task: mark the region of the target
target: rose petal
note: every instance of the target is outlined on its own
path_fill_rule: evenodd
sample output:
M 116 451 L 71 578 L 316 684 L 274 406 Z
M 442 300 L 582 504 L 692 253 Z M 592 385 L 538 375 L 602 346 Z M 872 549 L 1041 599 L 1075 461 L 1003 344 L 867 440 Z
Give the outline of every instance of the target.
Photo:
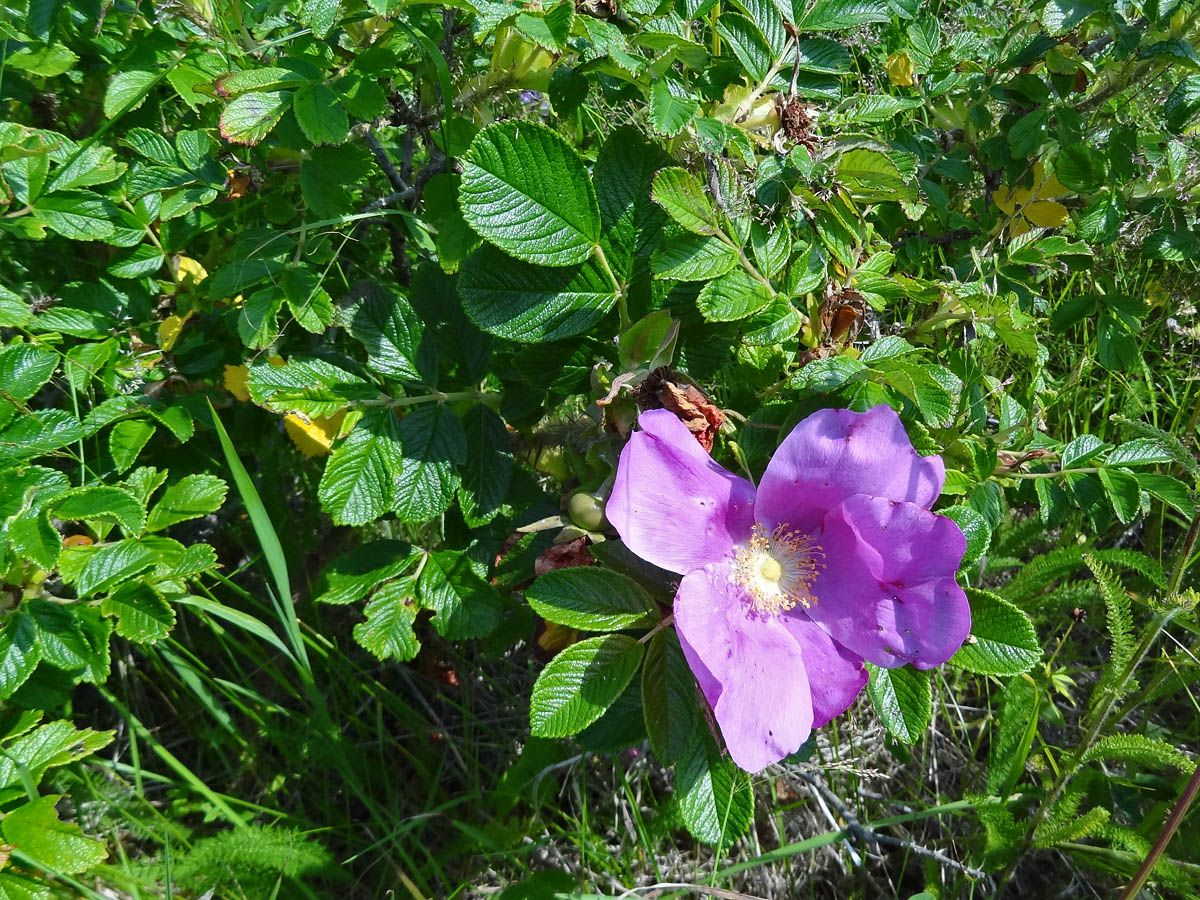
M 849 496 L 860 494 L 915 503 L 928 509 L 940 494 L 945 475 L 944 464 L 939 456 L 921 457 L 914 451 L 898 415 L 889 407 L 881 405 L 861 414 L 848 410 L 820 410 L 800 422 L 778 447 L 760 482 L 756 504 L 756 518 L 770 529 L 780 524 L 811 533 L 820 524 L 826 513 Z
M 845 648 L 880 666 L 897 667 L 909 662 L 921 669 L 936 667 L 952 656 L 970 633 L 970 612 L 966 596 L 954 578 L 966 546 L 965 536 L 952 520 L 932 513 L 916 505 L 859 495 L 848 499 L 829 512 L 817 539 L 825 555 L 825 566 L 811 587 L 817 602 L 805 612 Z
M 708 456 L 685 425 L 667 410 L 650 410 L 639 416 L 640 431 L 633 434 L 622 452 L 614 485 L 606 510 L 607 517 L 632 552 L 659 567 L 682 574 L 732 555 L 733 545 L 747 540 L 753 525 L 754 488 L 749 482 L 726 471 Z
M 780 620 L 798 643 L 811 690 L 813 710 L 813 728 L 819 728 L 849 708 L 868 681 L 868 675 L 861 657 L 839 645 L 818 625 L 797 608 L 789 614 L 781 616 Z
M 796 751 L 810 735 L 813 719 L 812 696 L 799 645 L 778 617 L 755 614 L 732 579 L 732 568 L 724 562 L 688 573 L 682 581 L 674 605 L 676 627 L 690 666 L 700 679 L 733 762 L 748 772 L 756 772 Z

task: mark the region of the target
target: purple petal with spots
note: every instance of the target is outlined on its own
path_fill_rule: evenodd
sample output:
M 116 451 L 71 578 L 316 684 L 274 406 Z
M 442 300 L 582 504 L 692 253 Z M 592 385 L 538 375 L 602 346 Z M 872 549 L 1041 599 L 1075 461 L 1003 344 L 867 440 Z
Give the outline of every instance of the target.
M 869 679 L 862 658 L 838 644 L 817 624 L 807 617 L 799 607 L 789 613 L 781 616 L 780 620 L 798 644 L 812 694 L 813 716 L 813 728 L 821 727 L 846 710 L 854 701 Z
M 970 611 L 966 596 L 954 578 L 966 546 L 965 536 L 953 521 L 934 514 L 916 504 L 859 495 L 848 498 L 828 513 L 817 539 L 824 552 L 826 565 L 811 587 L 817 603 L 805 612 L 845 648 L 880 666 L 896 667 L 909 662 L 921 670 L 936 667 L 952 656 L 970 633 Z
M 668 410 L 650 410 L 639 417 L 640 431 L 633 434 L 624 448 L 605 514 L 627 546 L 638 556 L 662 568 L 681 574 L 731 556 L 736 543 L 746 541 L 753 525 L 754 487 L 746 480 L 733 475 L 714 462 L 683 423 Z
M 748 772 L 756 772 L 796 751 L 810 734 L 813 723 L 813 697 L 799 644 L 779 617 L 755 614 L 733 577 L 729 563 L 717 563 L 684 576 L 674 603 L 675 623 L 689 664 L 699 677 L 733 762 Z
M 880 405 L 862 414 L 847 410 L 821 410 L 799 423 L 777 448 L 760 482 L 756 510 L 757 520 L 771 528 L 782 523 L 810 534 L 822 521 L 826 513 L 850 496 L 861 494 L 914 503 L 928 509 L 939 497 L 946 474 L 940 456 L 922 457 L 914 451 L 898 415 L 889 407 Z

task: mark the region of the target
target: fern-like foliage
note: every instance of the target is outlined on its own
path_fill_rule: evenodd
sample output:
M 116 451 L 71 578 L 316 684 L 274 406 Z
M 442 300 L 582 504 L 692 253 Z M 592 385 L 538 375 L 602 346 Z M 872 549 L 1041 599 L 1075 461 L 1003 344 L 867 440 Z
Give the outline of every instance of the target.
M 1118 851 L 1124 851 L 1123 865 L 1119 867 L 1114 865 L 1105 867 L 1126 878 L 1131 876 L 1141 861 L 1147 856 L 1151 849 L 1151 842 L 1141 835 L 1130 829 L 1109 821 L 1096 830 L 1094 836 L 1105 840 Z M 1153 879 L 1176 891 L 1183 892 L 1194 890 L 1200 879 L 1189 875 L 1164 856 L 1159 859 L 1153 871 Z
M 1135 680 L 1131 677 L 1121 684 L 1121 679 L 1132 660 L 1135 651 L 1132 616 L 1129 597 L 1111 569 L 1090 553 L 1084 559 L 1094 576 L 1106 608 L 1107 627 L 1112 643 L 1110 663 L 1106 667 L 1092 695 L 1091 705 L 1094 710 L 1104 698 L 1124 693 L 1137 687 Z
M 995 797 L 969 796 L 985 832 L 984 861 L 987 866 L 1001 867 L 1018 852 L 1020 842 L 1024 835 L 1026 826 L 1016 820 L 1003 801 Z
M 1098 760 L 1111 760 L 1148 767 L 1173 767 L 1185 774 L 1191 774 L 1195 769 L 1197 762 L 1166 742 L 1149 738 L 1138 734 L 1116 734 L 1101 738 L 1086 751 L 1081 758 L 1082 763 Z
M 295 830 L 263 826 L 246 829 L 236 829 L 198 840 L 189 852 L 173 860 L 171 877 L 175 885 L 185 887 L 199 894 L 214 889 L 218 895 L 256 900 L 271 897 L 281 879 L 299 881 L 315 876 L 336 874 L 331 851 Z M 286 891 L 279 896 L 288 896 Z
M 1053 847 L 1065 842 L 1076 841 L 1096 833 L 1110 818 L 1111 812 L 1103 807 L 1093 807 L 1081 816 L 1067 821 L 1047 820 L 1035 830 L 1033 844 L 1034 848 L 1043 849 Z
M 1006 584 L 998 591 L 1004 598 L 1018 605 L 1023 605 L 1036 596 L 1044 592 L 1056 581 L 1080 569 L 1082 564 L 1085 549 L 1080 547 L 1065 547 L 1033 558 Z

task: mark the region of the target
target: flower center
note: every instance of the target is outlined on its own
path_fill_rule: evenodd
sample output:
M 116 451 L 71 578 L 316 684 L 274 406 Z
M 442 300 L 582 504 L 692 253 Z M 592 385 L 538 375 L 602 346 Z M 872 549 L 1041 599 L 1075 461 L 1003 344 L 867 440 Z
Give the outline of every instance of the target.
M 759 612 L 774 614 L 789 610 L 799 604 L 807 608 L 817 601 L 810 588 L 823 566 L 824 553 L 808 534 L 791 530 L 783 523 L 769 533 L 761 524 L 754 524 L 748 545 L 738 550 L 735 565 L 736 579 L 750 596 L 754 608 Z

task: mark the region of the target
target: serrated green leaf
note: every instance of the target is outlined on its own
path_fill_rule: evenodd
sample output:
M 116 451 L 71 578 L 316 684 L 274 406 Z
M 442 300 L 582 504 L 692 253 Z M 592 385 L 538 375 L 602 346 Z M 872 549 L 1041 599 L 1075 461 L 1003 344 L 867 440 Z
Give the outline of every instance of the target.
M 676 167 L 662 169 L 654 176 L 651 197 L 679 225 L 691 232 L 700 235 L 715 235 L 719 229 L 716 210 L 705 194 L 698 180 L 686 170 Z
M 914 744 L 929 725 L 932 707 L 930 675 L 908 666 L 894 669 L 887 669 L 866 663 L 869 674 L 868 691 L 872 703 L 887 731 L 898 740 L 906 744 Z
M 421 645 L 412 629 L 419 609 L 414 601 L 415 578 L 405 577 L 387 584 L 374 594 L 363 609 L 367 620 L 356 625 L 353 630 L 354 637 L 359 644 L 381 660 L 393 658 L 399 661 L 407 661 L 416 657 Z
M 219 122 L 221 135 L 231 142 L 249 145 L 256 145 L 275 127 L 292 101 L 292 93 L 285 91 L 255 91 L 238 96 L 229 102 L 221 114 Z
M 592 256 L 580 265 L 559 268 L 549 268 L 526 263 L 508 256 L 490 245 L 483 245 L 462 263 L 458 285 L 463 311 L 483 331 L 511 340 L 523 342 L 545 342 L 579 334 L 598 322 L 611 310 L 618 296 L 611 279 Z
M 530 704 L 531 732 L 536 737 L 567 737 L 577 733 L 600 717 L 625 689 L 641 662 L 643 646 L 631 637 L 611 633 L 581 641 L 559 652 L 541 672 L 533 688 Z
M 1196 502 L 1192 498 L 1192 493 L 1184 483 L 1170 476 L 1151 473 L 1137 473 L 1136 477 L 1141 488 L 1158 499 L 1174 508 L 1189 520 L 1196 514 Z
M 755 25 L 746 17 L 736 13 L 724 12 L 717 19 L 716 28 L 745 70 L 756 81 L 762 81 L 771 68 L 773 61 L 772 53 Z
M 551 571 L 539 577 L 525 593 L 526 600 L 534 611 L 548 621 L 582 630 L 599 632 L 649 627 L 659 619 L 658 607 L 634 581 L 620 574 L 593 566 L 576 566 Z
M 741 338 L 744 343 L 751 346 L 773 346 L 783 343 L 798 332 L 802 323 L 801 313 L 790 303 L 778 295 L 770 304 L 741 323 Z
M 146 514 L 143 505 L 129 492 L 121 488 L 109 486 L 95 486 L 73 490 L 63 495 L 51 504 L 49 508 L 55 516 L 65 521 L 77 521 L 118 523 L 127 534 L 132 536 L 141 532 L 145 524 Z
M 1100 194 L 1080 216 L 1076 223 L 1076 236 L 1089 243 L 1110 243 L 1116 239 L 1125 220 L 1126 206 L 1124 196 L 1118 192 L 1106 190 Z
M 322 84 L 304 86 L 295 92 L 292 107 L 299 125 L 307 138 L 315 144 L 339 144 L 345 140 L 349 132 L 349 120 L 345 109 L 331 87 Z
M 253 401 L 274 411 L 284 413 L 297 412 L 310 417 L 328 417 L 346 408 L 356 401 L 378 398 L 378 391 L 362 379 L 339 367 L 318 358 L 294 357 L 284 365 L 276 366 L 267 361 L 255 362 L 249 369 L 247 388 Z
M 60 822 L 55 806 L 63 795 L 47 795 L 24 804 L 9 812 L 0 823 L 5 842 L 20 848 L 21 852 L 46 869 L 69 875 L 81 873 L 107 859 L 107 852 L 102 842 L 84 836 L 78 825 Z
M 159 77 L 154 71 L 133 69 L 135 70 L 120 71 L 115 74 L 109 84 L 103 102 L 103 110 L 106 117 L 114 118 L 123 113 L 138 108 Z
M 691 122 L 699 112 L 699 104 L 694 100 L 685 96 L 680 96 L 673 92 L 670 82 L 663 77 L 655 80 L 651 88 L 649 108 L 650 127 L 657 133 L 667 137 L 674 137 L 683 131 Z
M 449 407 L 441 404 L 424 405 L 409 414 L 400 422 L 398 433 L 401 444 L 402 462 L 396 485 L 392 508 L 402 522 L 424 522 L 439 515 L 449 508 L 461 480 L 457 467 L 465 460 L 467 452 L 466 438 L 459 419 Z
M 697 298 L 697 306 L 706 320 L 712 322 L 725 322 L 743 319 L 761 310 L 774 299 L 770 287 L 739 268 L 705 284 Z
M 642 675 L 642 694 L 645 725 L 652 747 L 661 765 L 675 764 L 699 738 L 697 733 L 701 726 L 698 689 L 674 631 L 668 628 L 653 637 L 647 648 Z
M 76 241 L 104 240 L 116 231 L 112 221 L 116 216 L 116 210 L 108 201 L 93 193 L 81 191 L 74 191 L 39 197 L 34 206 L 35 214 L 51 229 L 63 237 Z
M 0 700 L 7 700 L 32 674 L 41 658 L 41 649 L 38 643 L 36 622 L 26 612 L 18 611 L 5 617 L 0 626 Z
M 7 525 L 9 545 L 13 553 L 22 558 L 32 561 L 45 570 L 52 570 L 56 565 L 61 551 L 63 538 L 51 522 L 48 512 L 42 510 L 27 510 L 9 521 Z
M 890 14 L 886 0 L 817 0 L 804 15 L 804 9 L 808 7 L 806 0 L 793 0 L 792 4 L 800 31 L 838 30 L 854 28 L 870 23 L 882 23 L 890 21 Z
M 490 521 L 498 514 L 509 489 L 513 461 L 508 432 L 503 420 L 487 406 L 479 403 L 469 411 L 462 422 L 466 445 L 466 454 L 462 468 L 462 481 L 459 488 L 459 503 L 467 523 L 473 527 L 478 527 Z
M 1055 174 L 1061 183 L 1069 189 L 1085 194 L 1091 193 L 1099 188 L 1104 182 L 1107 170 L 1103 155 L 1096 150 L 1082 143 L 1074 143 L 1063 147 L 1055 161 Z
M 361 296 L 345 315 L 351 335 L 363 344 L 367 351 L 369 368 L 382 374 L 414 382 L 423 380 L 416 361 L 423 332 L 423 325 L 407 298 L 398 293 L 372 284 L 360 292 Z
M 154 643 L 167 637 L 175 623 L 175 613 L 171 605 L 147 585 L 141 582 L 125 582 L 103 600 L 100 607 L 103 615 L 117 617 L 116 633 L 137 643 Z
M 112 589 L 115 585 L 152 567 L 159 559 L 158 553 L 135 539 L 126 539 L 112 543 L 100 545 L 73 546 L 65 548 L 59 562 L 60 572 L 65 582 L 73 585 L 80 596 L 85 597 Z
M 1141 506 L 1141 492 L 1137 478 L 1131 473 L 1118 469 L 1103 467 L 1098 473 L 1101 482 L 1118 518 L 1123 524 L 1127 524 L 1138 516 Z
M 1040 695 L 1036 685 L 1029 677 L 1017 677 L 1010 680 L 999 697 L 999 713 L 989 749 L 989 765 L 987 783 L 989 793 L 1005 798 L 1011 794 L 1024 770 L 1029 751 L 1037 731 L 1037 715 L 1040 702 Z
M 1200 112 L 1200 75 L 1192 75 L 1184 78 L 1179 82 L 1168 97 L 1164 106 L 1164 113 L 1167 126 L 1171 131 L 1178 133 Z
M 714 237 L 685 233 L 669 239 L 652 254 L 651 269 L 657 277 L 677 281 L 705 281 L 726 274 L 738 264 L 738 254 L 737 249 Z
M 502 601 L 496 589 L 486 581 L 466 554 L 458 551 L 436 551 L 429 554 L 419 580 L 419 593 L 422 606 L 435 612 L 432 623 L 442 637 L 453 640 L 482 637 L 492 632 L 499 623 Z
M 90 728 L 78 729 L 68 721 L 56 720 L 41 726 L 6 745 L 0 757 L 0 789 L 19 784 L 23 770 L 37 784 L 48 769 L 65 765 L 88 756 L 111 743 L 114 731 L 96 731 Z M 11 731 L 5 741 L 16 736 Z
M 675 789 L 681 815 L 689 832 L 699 840 L 717 848 L 728 848 L 747 830 L 753 817 L 753 794 L 748 777 L 718 750 L 710 735 L 703 732 L 698 740 L 694 740 L 676 764 Z
M 401 469 L 401 448 L 398 422 L 391 409 L 370 409 L 345 439 L 334 448 L 320 483 L 318 494 L 322 506 L 337 524 L 365 525 L 383 516 L 393 505 L 396 494 L 396 481 Z
M 206 474 L 192 474 L 169 486 L 160 499 L 150 510 L 146 522 L 146 531 L 151 532 L 158 531 L 180 522 L 203 516 L 218 510 L 224 502 L 228 488 L 226 482 L 218 477 Z
M 1161 442 L 1155 439 L 1142 437 L 1130 440 L 1119 444 L 1111 450 L 1105 460 L 1105 466 L 1120 466 L 1131 467 L 1155 464 L 1170 464 L 1173 460 L 1173 456 Z
M 321 572 L 314 590 L 314 602 L 342 605 L 356 602 L 364 597 L 380 583 L 402 575 L 416 564 L 417 554 L 412 546 L 401 541 L 379 540 L 364 544 L 340 556 Z
M 972 617 L 971 636 L 949 661 L 953 665 L 979 674 L 1014 675 L 1028 671 L 1041 659 L 1042 650 L 1032 623 L 1027 615 L 1013 604 L 991 592 L 968 588 L 966 592 L 970 602 Z
M 972 507 L 961 504 L 943 509 L 939 509 L 937 513 L 954 521 L 962 531 L 967 540 L 967 548 L 960 566 L 967 566 L 976 561 L 987 551 L 992 537 L 992 530 L 984 517 Z
M 26 401 L 33 397 L 50 378 L 58 364 L 58 354 L 30 344 L 14 343 L 0 350 L 0 396 L 19 401 Z
M 596 195 L 585 166 L 572 146 L 550 129 L 537 124 L 509 122 L 492 125 L 477 134 L 463 160 L 463 178 L 458 192 L 463 215 L 475 232 L 511 256 L 542 266 L 568 266 L 588 260 L 600 236 L 600 219 Z

